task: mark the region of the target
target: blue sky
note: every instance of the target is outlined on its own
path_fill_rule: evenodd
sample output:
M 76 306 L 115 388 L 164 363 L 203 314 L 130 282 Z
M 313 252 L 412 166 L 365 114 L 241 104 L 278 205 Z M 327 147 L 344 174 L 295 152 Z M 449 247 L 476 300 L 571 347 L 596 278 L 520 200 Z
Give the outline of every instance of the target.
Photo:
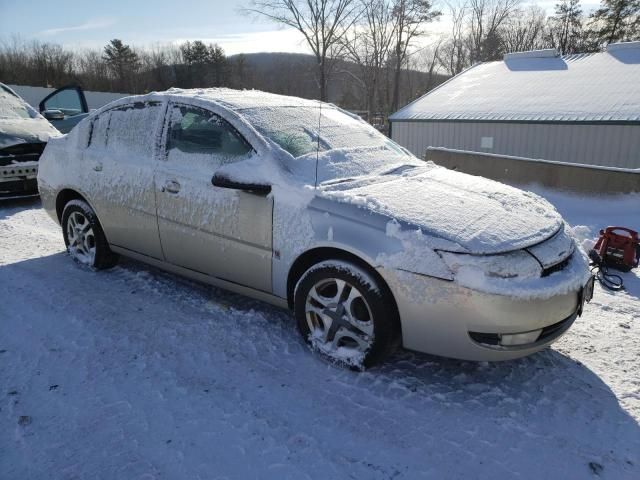
M 108 0 L 99 2 L 87 0 L 58 0 L 54 2 L 42 0 L 0 0 L 0 38 L 4 39 L 16 33 L 24 40 L 35 39 L 54 42 L 75 47 L 101 47 L 113 38 L 121 38 L 127 43 L 142 46 L 147 46 L 154 43 L 166 43 L 200 39 L 220 43 L 230 55 L 242 51 L 306 51 L 298 34 L 293 31 L 283 29 L 265 19 L 257 19 L 240 12 L 240 8 L 248 3 L 241 0 Z
M 168 43 L 199 39 L 220 44 L 228 54 L 270 51 L 308 52 L 300 34 L 290 29 L 283 29 L 265 19 L 254 18 L 240 11 L 241 7 L 248 4 L 248 0 L 106 0 L 101 1 L 81 0 L 0 0 L 0 41 L 16 34 L 25 40 L 34 39 L 62 44 L 71 47 L 103 47 L 111 38 L 119 38 L 127 43 L 139 46 L 149 46 L 155 43 Z M 435 36 L 450 30 L 446 17 L 432 27 Z M 556 0 L 543 0 L 536 3 L 551 13 Z M 583 1 L 583 9 L 587 11 L 598 3 L 593 0 Z

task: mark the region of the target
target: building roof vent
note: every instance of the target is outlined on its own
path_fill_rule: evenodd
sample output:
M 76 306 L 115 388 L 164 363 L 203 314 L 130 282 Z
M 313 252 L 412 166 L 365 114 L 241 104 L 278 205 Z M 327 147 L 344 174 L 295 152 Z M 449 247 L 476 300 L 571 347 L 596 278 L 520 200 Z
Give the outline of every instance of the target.
M 559 57 L 559 52 L 554 48 L 549 49 L 533 50 L 532 51 L 518 52 L 505 54 L 503 58 L 505 61 L 517 59 L 524 59 L 547 58 L 552 58 Z
M 623 50 L 634 49 L 640 49 L 640 41 L 631 41 L 627 42 L 621 42 L 608 44 L 606 48 L 606 52 L 614 52 Z

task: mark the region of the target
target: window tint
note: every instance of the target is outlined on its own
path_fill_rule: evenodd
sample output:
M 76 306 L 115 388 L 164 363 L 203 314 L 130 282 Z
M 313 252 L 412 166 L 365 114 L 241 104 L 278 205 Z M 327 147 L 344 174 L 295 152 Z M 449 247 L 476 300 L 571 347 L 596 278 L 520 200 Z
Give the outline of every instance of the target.
M 167 150 L 170 156 L 179 152 L 190 154 L 197 154 L 212 155 L 218 157 L 221 163 L 233 161 L 250 153 L 252 148 L 233 126 L 219 116 L 205 110 L 188 106 L 173 106 L 171 113 L 170 124 L 167 143 Z
M 79 93 L 75 88 L 68 88 L 61 91 L 48 99 L 44 104 L 45 110 L 54 110 L 54 109 L 62 111 L 67 116 L 74 116 L 83 113 L 83 108 Z

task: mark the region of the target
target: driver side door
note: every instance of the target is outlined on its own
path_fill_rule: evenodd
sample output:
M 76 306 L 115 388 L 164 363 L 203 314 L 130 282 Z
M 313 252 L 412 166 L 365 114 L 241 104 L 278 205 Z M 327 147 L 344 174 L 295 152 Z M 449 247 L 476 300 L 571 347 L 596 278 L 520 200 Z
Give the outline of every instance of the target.
M 51 93 L 40 102 L 39 107 L 40 113 L 62 133 L 67 133 L 78 123 L 87 116 L 89 111 L 86 99 L 82 87 L 70 85 L 59 89 Z
M 160 238 L 165 260 L 172 264 L 266 292 L 271 292 L 272 235 L 273 198 L 263 195 L 214 186 L 211 181 L 218 169 L 226 164 L 246 160 L 257 153 L 243 137 L 228 121 L 208 110 L 190 104 L 169 104 L 165 126 L 164 150 L 155 175 L 157 213 Z

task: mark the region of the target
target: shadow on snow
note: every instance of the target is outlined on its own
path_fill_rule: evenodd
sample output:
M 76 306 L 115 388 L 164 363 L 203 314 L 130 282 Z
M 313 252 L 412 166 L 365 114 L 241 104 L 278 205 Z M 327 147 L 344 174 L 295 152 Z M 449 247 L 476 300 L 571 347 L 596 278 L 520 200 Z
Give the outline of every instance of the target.
M 529 472 L 545 472 L 569 479 L 603 471 L 623 477 L 639 468 L 640 425 L 621 408 L 613 392 L 593 371 L 577 361 L 552 349 L 520 360 L 492 364 L 455 361 L 401 350 L 381 367 L 359 374 L 329 366 L 310 353 L 299 338 L 291 314 L 266 304 L 174 276 L 126 259 L 112 271 L 96 272 L 76 266 L 63 252 L 0 267 L 11 301 L 0 305 L 0 319 L 18 314 L 30 328 L 11 333 L 0 329 L 5 360 L 24 348 L 20 333 L 44 331 L 42 342 L 52 342 L 57 349 L 75 349 L 81 338 L 93 352 L 77 358 L 92 362 L 92 371 L 73 379 L 79 394 L 113 395 L 105 385 L 114 383 L 108 374 L 129 376 L 123 383 L 135 382 L 117 393 L 140 415 L 159 410 L 167 417 L 179 415 L 183 422 L 195 422 L 203 431 L 190 434 L 196 444 L 205 439 L 198 434 L 217 427 L 224 413 L 242 416 L 250 433 L 263 429 L 290 448 L 290 461 L 305 466 L 306 448 L 317 448 L 317 461 L 339 458 L 349 473 L 371 473 L 371 478 L 412 477 L 411 472 L 468 473 L 471 466 L 479 478 Z M 146 397 L 136 389 L 162 390 L 161 397 Z M 288 445 L 296 431 L 303 435 L 302 445 Z

